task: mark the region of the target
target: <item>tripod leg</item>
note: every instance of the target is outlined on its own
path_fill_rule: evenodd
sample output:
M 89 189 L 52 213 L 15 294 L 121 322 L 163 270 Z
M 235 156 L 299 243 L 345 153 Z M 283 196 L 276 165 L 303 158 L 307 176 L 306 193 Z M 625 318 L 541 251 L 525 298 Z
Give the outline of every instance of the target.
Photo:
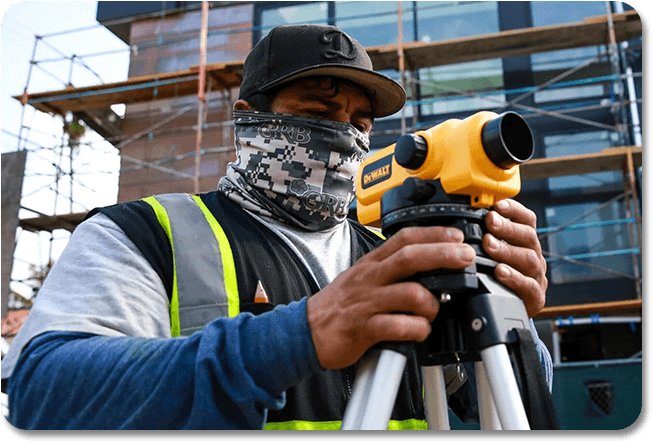
M 393 350 L 382 350 L 372 349 L 362 358 L 354 383 L 352 394 L 343 417 L 342 430 L 383 430 L 387 429 L 392 412 L 407 359 L 404 355 Z
M 521 399 L 521 397 L 510 361 L 507 348 L 503 343 L 488 347 L 481 351 L 481 356 L 501 423 L 503 429 L 510 430 L 529 430 L 530 426 Z
M 480 424 L 482 430 L 500 430 L 502 429 L 492 395 L 491 389 L 485 371 L 484 364 L 481 362 L 475 362 L 475 373 L 479 407 Z
M 448 430 L 450 429 L 444 372 L 443 366 L 439 365 L 437 366 L 426 366 L 422 367 L 422 372 L 425 390 L 425 397 L 424 402 L 426 415 L 426 419 L 429 425 L 429 430 Z

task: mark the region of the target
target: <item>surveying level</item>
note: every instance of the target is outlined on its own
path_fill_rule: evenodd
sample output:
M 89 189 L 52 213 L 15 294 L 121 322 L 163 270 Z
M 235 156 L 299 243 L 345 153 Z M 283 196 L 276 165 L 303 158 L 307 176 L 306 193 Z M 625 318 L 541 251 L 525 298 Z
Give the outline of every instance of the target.
M 464 120 L 449 120 L 428 130 L 402 136 L 397 143 L 379 151 L 364 162 L 357 177 L 358 212 L 361 223 L 380 226 L 387 239 L 406 226 L 452 226 L 462 230 L 467 243 L 475 249 L 478 258 L 474 264 L 462 270 L 441 269 L 417 274 L 412 277 L 439 298 L 441 305 L 428 339 L 420 343 L 381 344 L 367 352 L 361 361 L 343 420 L 342 429 L 387 429 L 406 362 L 411 353 L 416 353 L 424 380 L 426 418 L 431 429 L 449 429 L 443 365 L 474 361 L 482 429 L 530 429 L 529 415 L 536 415 L 529 402 L 527 414 L 510 358 L 522 359 L 521 366 L 530 365 L 528 375 L 537 375 L 538 404 L 544 404 L 540 410 L 553 415 L 551 428 L 556 428 L 555 411 L 546 384 L 529 328 L 529 321 L 523 301 L 493 279 L 495 263 L 482 249 L 481 242 L 486 229 L 484 219 L 489 207 L 499 200 L 515 196 L 520 190 L 519 166 L 533 156 L 533 138 L 529 127 L 519 114 L 511 112 L 500 115 L 489 112 L 480 112 Z M 530 361 L 526 362 L 515 347 L 526 347 Z M 527 381 L 521 376 L 522 392 Z M 540 419 L 536 428 L 542 428 Z
M 480 112 L 463 120 L 451 119 L 427 130 L 403 136 L 394 144 L 379 151 L 365 160 L 358 172 L 356 186 L 358 220 L 364 225 L 378 225 L 381 214 L 380 204 L 384 193 L 402 183 L 409 178 L 419 178 L 427 181 L 439 179 L 445 192 L 450 195 L 466 196 L 468 205 L 477 208 L 489 207 L 499 200 L 517 195 L 520 189 L 519 165 L 531 159 L 533 152 L 533 139 L 528 125 L 518 114 L 511 112 L 500 115 L 490 112 Z

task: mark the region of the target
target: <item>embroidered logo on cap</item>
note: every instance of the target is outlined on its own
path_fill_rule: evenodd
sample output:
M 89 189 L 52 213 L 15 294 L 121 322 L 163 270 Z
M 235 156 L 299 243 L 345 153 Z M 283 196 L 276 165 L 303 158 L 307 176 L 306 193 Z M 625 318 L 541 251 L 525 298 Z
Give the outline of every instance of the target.
M 326 49 L 322 52 L 322 56 L 327 59 L 333 59 L 340 57 L 349 60 L 353 60 L 357 57 L 353 43 L 347 34 L 339 30 L 329 30 L 321 34 L 320 38 L 320 42 L 326 44 L 331 44 L 331 48 Z

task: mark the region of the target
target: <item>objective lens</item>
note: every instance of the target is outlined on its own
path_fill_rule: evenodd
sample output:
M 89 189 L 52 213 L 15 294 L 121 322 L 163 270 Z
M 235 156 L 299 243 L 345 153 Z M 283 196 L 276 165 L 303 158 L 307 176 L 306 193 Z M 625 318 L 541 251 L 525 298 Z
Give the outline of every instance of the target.
M 530 128 L 525 121 L 519 114 L 512 112 L 507 112 L 487 122 L 484 126 L 481 133 L 483 147 L 486 154 L 491 161 L 497 166 L 503 169 L 507 169 L 530 160 L 534 153 L 533 138 Z

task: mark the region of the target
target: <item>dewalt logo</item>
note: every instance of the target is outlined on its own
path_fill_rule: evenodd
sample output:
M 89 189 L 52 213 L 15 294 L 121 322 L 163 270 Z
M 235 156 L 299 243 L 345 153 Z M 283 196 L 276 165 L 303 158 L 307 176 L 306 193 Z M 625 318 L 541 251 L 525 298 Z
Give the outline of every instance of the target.
M 392 165 L 393 155 L 389 155 L 365 166 L 362 173 L 362 187 L 364 189 L 384 181 L 390 177 L 392 173 Z
M 384 178 L 390 174 L 390 165 L 386 165 L 382 167 L 367 174 L 363 176 L 363 185 L 369 185 L 372 181 L 380 180 Z

